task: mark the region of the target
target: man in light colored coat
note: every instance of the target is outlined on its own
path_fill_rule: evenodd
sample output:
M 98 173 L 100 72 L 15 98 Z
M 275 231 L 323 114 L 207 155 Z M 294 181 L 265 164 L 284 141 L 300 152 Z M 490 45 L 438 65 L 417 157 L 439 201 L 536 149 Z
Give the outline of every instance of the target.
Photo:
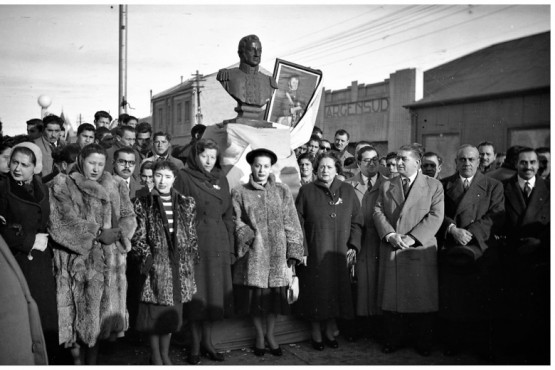
M 443 189 L 439 181 L 422 174 L 419 170 L 421 163 L 421 153 L 418 147 L 411 145 L 404 145 L 397 152 L 397 166 L 400 175 L 382 183 L 374 209 L 373 220 L 381 242 L 380 249 L 380 274 L 378 290 L 378 304 L 384 313 L 385 344 L 381 352 L 390 353 L 396 350 L 402 343 L 402 335 L 406 330 L 408 321 L 413 321 L 416 331 L 416 349 L 422 356 L 429 356 L 431 351 L 433 315 L 439 308 L 438 295 L 437 242 L 435 236 L 441 225 L 444 213 L 444 198 Z

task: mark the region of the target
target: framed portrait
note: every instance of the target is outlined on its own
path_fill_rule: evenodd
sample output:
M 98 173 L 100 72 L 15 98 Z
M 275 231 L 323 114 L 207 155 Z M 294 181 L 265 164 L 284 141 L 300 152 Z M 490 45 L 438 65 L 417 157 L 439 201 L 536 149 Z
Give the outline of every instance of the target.
M 306 67 L 277 58 L 273 75 L 278 84 L 278 88 L 274 93 L 267 107 L 265 115 L 265 119 L 271 122 L 293 128 L 299 123 L 306 111 L 308 105 L 318 88 L 322 77 L 322 71 Z

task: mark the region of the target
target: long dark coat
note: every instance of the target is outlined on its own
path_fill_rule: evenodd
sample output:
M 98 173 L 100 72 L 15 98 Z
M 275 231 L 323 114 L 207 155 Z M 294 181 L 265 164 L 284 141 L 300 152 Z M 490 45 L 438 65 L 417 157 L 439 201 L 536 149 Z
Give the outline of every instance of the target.
M 347 249 L 352 248 L 360 252 L 361 231 L 363 219 L 360 207 L 360 203 L 351 185 L 335 179 L 329 189 L 319 181 L 302 186 L 296 200 L 296 206 L 304 233 L 308 256 L 307 261 L 307 266 L 301 265 L 296 268 L 299 279 L 300 287 L 299 299 L 295 308 L 299 315 L 313 321 L 317 321 L 335 318 L 352 318 L 354 313 L 349 274 L 346 257 Z
M 128 327 L 128 316 L 126 306 L 127 283 L 126 276 L 126 258 L 130 245 L 130 241 L 137 224 L 127 185 L 105 171 L 98 181 L 87 180 L 80 172 L 74 172 L 69 175 L 60 174 L 48 183 L 50 194 L 50 217 L 48 228 L 51 238 L 60 245 L 54 248 L 54 263 L 56 278 L 60 343 L 73 343 L 79 340 L 90 347 L 94 346 L 98 339 L 106 339 L 113 335 L 122 335 Z M 122 238 L 114 243 L 105 245 L 97 240 L 98 231 L 102 228 L 110 229 L 114 227 L 121 228 Z
M 549 189 L 546 183 L 540 176 L 536 176 L 536 182 L 527 204 L 518 183 L 516 174 L 504 184 L 505 205 L 506 215 L 503 233 L 506 238 L 506 249 L 504 253 L 504 274 L 509 298 L 504 306 L 505 310 L 522 324 L 527 325 L 532 318 L 537 321 L 540 316 L 539 308 L 544 314 L 546 309 L 549 310 L 549 277 L 550 255 L 550 196 Z M 548 322 L 543 322 L 544 326 L 549 327 Z
M 384 310 L 405 313 L 419 313 L 434 312 L 438 310 L 438 297 L 437 256 L 438 246 L 435 236 L 443 221 L 444 201 L 443 189 L 439 181 L 419 173 L 415 179 L 407 198 L 404 198 L 401 175 L 384 182 L 380 188 L 378 198 L 375 205 L 373 217 L 375 226 L 381 241 L 380 258 L 380 276 L 378 296 L 378 304 Z M 402 250 L 393 249 L 390 244 L 384 241 L 384 236 L 393 232 L 404 234 L 410 234 L 416 241 L 413 247 Z
M 58 333 L 58 324 L 56 300 L 56 284 L 53 269 L 52 257 L 53 253 L 50 244 L 43 253 L 35 249 L 31 253 L 33 260 L 28 260 L 28 254 L 35 241 L 35 234 L 40 233 L 45 233 L 50 213 L 49 204 L 49 193 L 47 188 L 38 177 L 33 177 L 34 198 L 20 186 L 9 175 L 0 179 L 0 215 L 6 219 L 7 225 L 0 225 L 0 232 L 5 239 L 21 268 L 33 297 L 37 303 L 41 318 L 42 327 L 45 332 Z
M 504 219 L 504 202 L 503 187 L 500 182 L 477 171 L 467 191 L 463 191 L 463 185 L 458 173 L 441 180 L 445 193 L 445 217 L 439 235 L 442 240 L 442 250 L 440 254 L 440 299 L 441 303 L 440 316 L 447 319 L 456 320 L 470 320 L 490 318 L 496 293 L 493 280 L 498 277 L 499 261 L 495 241 L 493 237 L 495 229 L 500 230 Z M 447 228 L 452 223 L 461 228 L 465 228 L 474 235 L 470 243 L 479 246 L 484 253 L 473 265 L 466 267 L 454 267 L 447 264 L 444 255 L 445 250 L 454 245 L 452 238 L 447 236 Z
M 0 325 L 1 329 L 0 334 L 0 365 L 47 365 L 48 363 L 44 336 L 42 331 L 39 311 L 37 305 L 30 292 L 25 278 L 19 266 L 4 239 L 0 236 L 0 279 L 1 283 L 0 288 Z
M 229 186 L 227 179 L 222 175 L 218 180 L 216 186 L 189 175 L 184 171 L 179 172 L 180 181 L 176 183 L 175 187 L 180 193 L 193 197 L 196 203 L 196 227 L 200 260 L 195 267 L 195 279 L 197 287 L 197 291 L 185 308 L 188 312 L 187 318 L 198 320 L 203 319 L 217 320 L 230 315 L 233 311 L 233 291 L 231 269 L 234 252 L 233 234 L 234 230 L 233 211 Z
M 160 196 L 153 189 L 153 193 L 135 200 L 134 207 L 137 218 L 137 228 L 132 240 L 133 247 L 131 253 L 136 255 L 141 272 L 147 276 L 140 296 L 141 302 L 151 303 L 168 306 L 190 301 L 196 290 L 194 275 L 194 265 L 198 260 L 197 239 L 195 225 L 195 200 L 172 190 L 173 218 L 174 222 L 173 227 L 174 233 L 170 234 L 169 227 Z
M 358 278 L 357 291 L 357 303 L 356 312 L 358 316 L 367 316 L 381 314 L 381 308 L 378 304 L 378 286 L 380 255 L 380 238 L 374 224 L 373 215 L 374 207 L 378 197 L 381 184 L 387 180 L 379 173 L 378 177 L 374 185 L 363 195 L 361 208 L 364 219 L 364 224 L 362 234 L 361 250 L 357 256 L 356 273 Z

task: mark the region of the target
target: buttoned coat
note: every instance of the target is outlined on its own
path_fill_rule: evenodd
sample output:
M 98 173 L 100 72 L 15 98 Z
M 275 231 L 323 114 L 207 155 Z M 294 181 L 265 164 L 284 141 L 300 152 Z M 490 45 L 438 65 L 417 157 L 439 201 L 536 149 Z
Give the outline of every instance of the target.
M 550 196 L 549 189 L 545 181 L 540 176 L 536 176 L 536 182 L 528 201 L 526 202 L 518 182 L 518 177 L 515 175 L 504 184 L 505 204 L 506 215 L 503 233 L 506 239 L 506 248 L 504 255 L 504 269 L 506 281 L 506 289 L 509 293 L 510 300 L 507 307 L 512 317 L 518 317 L 522 324 L 529 321 L 522 320 L 528 314 L 537 318 L 539 312 L 529 312 L 539 300 L 539 292 L 548 296 L 549 292 L 549 281 L 543 277 L 549 276 L 550 254 Z M 549 306 L 548 302 L 543 308 Z
M 312 321 L 336 318 L 343 318 L 348 319 L 354 316 L 349 273 L 347 266 L 346 254 L 349 248 L 360 252 L 362 216 L 358 199 L 351 185 L 345 183 L 335 178 L 328 189 L 320 180 L 302 186 L 296 200 L 296 206 L 303 229 L 307 251 L 307 265 L 297 266 L 296 270 L 299 278 L 300 288 L 299 298 L 295 308 L 298 314 Z
M 360 316 L 367 316 L 381 314 L 381 308 L 378 304 L 378 281 L 380 272 L 379 268 L 381 251 L 381 241 L 375 226 L 373 218 L 374 207 L 379 194 L 379 187 L 387 180 L 379 173 L 375 183 L 371 188 L 367 190 L 362 199 L 362 204 L 361 209 L 364 219 L 364 223 L 362 231 L 362 239 L 360 252 L 357 256 L 356 273 L 358 278 L 357 291 L 357 302 L 356 313 Z
M 487 318 L 491 316 L 492 303 L 497 300 L 498 291 L 494 282 L 498 275 L 497 270 L 499 266 L 498 253 L 493 235 L 499 232 L 502 225 L 505 211 L 504 204 L 503 186 L 500 182 L 477 171 L 468 189 L 464 191 L 462 182 L 458 173 L 441 180 L 445 191 L 445 217 L 439 234 L 442 240 L 442 251 L 440 255 L 440 290 L 441 304 L 440 315 L 445 318 L 455 320 Z M 452 223 L 473 233 L 473 237 L 469 244 L 478 246 L 483 253 L 477 260 L 475 264 L 464 267 L 454 267 L 449 265 L 444 257 L 445 250 L 455 245 L 455 241 L 447 233 L 448 226 Z
M 234 265 L 233 274 L 233 284 L 263 288 L 283 287 L 289 285 L 287 259 L 292 258 L 301 261 L 303 256 L 303 238 L 302 231 L 296 211 L 291 192 L 285 184 L 275 182 L 275 176 L 271 173 L 267 182 L 264 186 L 255 182 L 251 174 L 248 184 L 242 184 L 231 191 L 234 212 L 235 226 L 235 248 L 238 259 Z
M 374 209 L 373 220 L 381 242 L 380 257 L 380 277 L 378 291 L 378 305 L 384 310 L 405 313 L 418 313 L 433 312 L 438 310 L 437 242 L 435 236 L 441 225 L 444 214 L 444 198 L 443 189 L 440 182 L 419 172 L 414 180 L 406 200 L 404 196 L 401 175 L 385 181 L 380 188 L 378 197 Z M 396 250 L 383 240 L 386 235 L 393 232 L 403 234 L 409 234 L 415 239 L 416 243 L 408 249 Z
M 192 175 L 187 170 L 179 172 L 179 179 L 174 186 L 180 193 L 193 197 L 196 202 L 196 227 L 200 260 L 195 267 L 195 279 L 197 287 L 197 291 L 186 307 L 190 319 L 204 319 L 217 320 L 230 315 L 233 307 L 233 291 L 231 269 L 231 263 L 235 260 L 233 208 L 230 193 L 229 184 L 225 176 L 221 175 L 214 185 Z

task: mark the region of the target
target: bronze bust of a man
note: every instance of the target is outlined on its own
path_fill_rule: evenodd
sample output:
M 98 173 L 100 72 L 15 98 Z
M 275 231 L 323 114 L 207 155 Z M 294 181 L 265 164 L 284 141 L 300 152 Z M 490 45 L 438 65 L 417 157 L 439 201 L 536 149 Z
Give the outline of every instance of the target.
M 238 54 L 240 58 L 240 63 L 238 68 L 222 69 L 218 72 L 217 79 L 228 93 L 237 101 L 238 106 L 234 109 L 238 114 L 236 121 L 238 123 L 245 123 L 250 120 L 263 120 L 265 110 L 265 106 L 271 98 L 274 90 L 277 89 L 277 83 L 274 78 L 259 72 L 259 67 L 262 51 L 262 47 L 259 38 L 255 35 L 248 35 L 241 39 L 238 46 Z

